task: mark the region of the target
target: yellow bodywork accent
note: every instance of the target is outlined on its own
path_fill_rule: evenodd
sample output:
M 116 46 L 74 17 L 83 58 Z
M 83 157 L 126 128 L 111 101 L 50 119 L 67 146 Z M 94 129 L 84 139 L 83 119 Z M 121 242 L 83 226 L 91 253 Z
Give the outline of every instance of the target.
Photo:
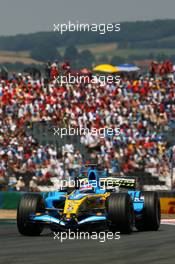
M 65 214 L 67 219 L 71 218 L 71 216 L 72 214 L 77 215 L 91 210 L 94 208 L 104 208 L 105 204 L 104 204 L 106 199 L 110 194 L 111 193 L 107 193 L 103 194 L 89 194 L 80 199 L 76 200 L 70 200 L 68 195 L 65 204 L 63 214 Z

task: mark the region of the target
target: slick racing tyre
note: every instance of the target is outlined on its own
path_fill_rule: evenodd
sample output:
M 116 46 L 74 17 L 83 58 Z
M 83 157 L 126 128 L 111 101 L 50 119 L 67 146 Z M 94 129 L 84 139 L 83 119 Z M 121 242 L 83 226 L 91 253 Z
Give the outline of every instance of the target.
M 43 229 L 41 225 L 38 224 L 33 222 L 30 220 L 30 216 L 31 214 L 35 214 L 37 212 L 44 212 L 45 208 L 44 201 L 41 195 L 39 194 L 33 194 L 29 193 L 31 194 L 24 194 L 21 198 L 18 206 L 17 215 L 17 226 L 19 233 L 23 234 L 21 235 L 35 236 L 40 235 Z
M 107 199 L 106 203 L 107 217 L 109 224 L 109 229 L 113 231 L 119 231 L 122 233 L 131 233 L 133 228 L 134 216 L 133 206 L 131 198 L 129 194 L 127 193 L 112 193 Z
M 141 220 L 136 220 L 136 224 L 135 222 L 136 228 L 140 231 L 156 231 L 159 229 L 161 217 L 160 204 L 160 200 L 157 192 L 151 192 L 147 191 L 149 192 L 142 192 L 142 193 L 144 197 L 144 203 L 143 216 Z

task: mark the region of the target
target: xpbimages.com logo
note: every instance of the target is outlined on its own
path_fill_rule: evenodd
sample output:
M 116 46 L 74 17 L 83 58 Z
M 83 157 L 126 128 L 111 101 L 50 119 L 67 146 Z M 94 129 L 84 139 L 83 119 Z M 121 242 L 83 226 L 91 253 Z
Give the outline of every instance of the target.
M 77 230 L 76 232 L 69 229 L 66 233 L 66 231 L 62 232 L 55 232 L 53 233 L 54 237 L 54 240 L 57 240 L 61 242 L 62 243 L 66 240 L 88 240 L 93 239 L 91 240 L 96 240 L 99 242 L 103 243 L 107 241 L 108 240 L 113 240 L 111 239 L 118 240 L 120 239 L 120 232 L 116 232 L 114 233 L 109 231 L 109 232 L 102 231 L 100 232 L 91 231 L 93 232 L 80 232 Z
M 91 32 L 89 31 L 95 32 L 99 32 L 99 34 L 105 34 L 108 32 L 119 32 L 121 28 L 120 27 L 120 23 L 116 24 L 111 24 L 113 23 L 107 24 L 103 23 L 99 24 L 94 23 L 92 24 L 85 23 L 81 23 L 78 21 L 75 22 L 77 23 L 74 23 L 70 21 L 68 21 L 68 23 L 55 24 L 54 22 L 53 27 L 53 31 L 62 34 L 67 31 L 72 32 Z
M 108 76 L 102 75 L 96 76 L 98 75 L 84 76 L 85 75 L 80 76 L 76 76 L 72 75 L 69 73 L 69 74 L 65 76 L 66 75 L 60 75 L 56 77 L 54 77 L 55 82 L 59 83 L 60 85 L 69 84 L 89 84 L 99 84 L 99 86 L 103 86 L 107 84 L 111 84 L 113 83 L 119 85 L 121 80 L 119 75 L 114 76 L 110 75 Z
M 86 127 L 87 128 L 80 127 L 82 128 L 75 128 L 68 126 L 68 128 L 64 127 L 63 128 L 59 128 L 53 127 L 54 136 L 58 136 L 62 138 L 65 136 L 81 136 L 90 135 L 102 138 L 115 136 L 119 136 L 120 134 L 120 129 L 119 127 L 113 128 L 98 128 L 100 129 L 94 128 L 96 127 L 90 129 Z

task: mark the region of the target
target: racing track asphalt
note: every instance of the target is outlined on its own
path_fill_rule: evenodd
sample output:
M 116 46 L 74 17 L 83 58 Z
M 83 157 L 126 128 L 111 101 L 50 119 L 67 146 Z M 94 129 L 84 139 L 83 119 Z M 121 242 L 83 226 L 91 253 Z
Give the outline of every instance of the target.
M 40 237 L 24 237 L 17 233 L 16 224 L 8 223 L 0 223 L 0 264 L 54 264 L 58 263 L 63 264 L 81 264 L 104 264 L 102 263 L 109 264 L 133 264 L 137 263 L 158 264 L 175 264 L 175 226 L 165 225 L 161 225 L 160 231 L 156 232 L 134 232 L 130 235 L 122 235 L 119 240 L 108 240 L 102 243 L 97 240 L 67 240 L 62 243 L 57 239 L 54 240 L 54 236 L 47 228 Z

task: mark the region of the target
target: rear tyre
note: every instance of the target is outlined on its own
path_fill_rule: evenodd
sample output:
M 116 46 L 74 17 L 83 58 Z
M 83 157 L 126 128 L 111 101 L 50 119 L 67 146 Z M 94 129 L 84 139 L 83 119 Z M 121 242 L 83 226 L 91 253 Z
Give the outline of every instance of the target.
M 160 205 L 160 200 L 157 192 L 143 192 L 144 200 L 143 218 L 135 223 L 136 227 L 139 231 L 156 231 L 159 229 L 160 225 L 161 216 Z
M 31 194 L 24 194 L 21 198 L 18 206 L 17 215 L 17 227 L 20 234 L 25 235 L 32 236 L 36 236 L 40 235 L 43 229 L 44 228 L 40 225 L 31 221 L 30 219 L 30 215 L 34 214 L 37 212 L 41 213 L 45 211 L 45 206 L 44 201 L 41 195 L 39 194 L 33 194 L 29 193 Z
M 129 194 L 125 193 L 113 193 L 115 194 L 111 194 L 107 199 L 106 203 L 107 217 L 109 224 L 109 229 L 115 232 L 115 231 L 119 231 L 122 233 L 131 233 L 133 229 L 134 215 L 133 206 L 131 198 Z

